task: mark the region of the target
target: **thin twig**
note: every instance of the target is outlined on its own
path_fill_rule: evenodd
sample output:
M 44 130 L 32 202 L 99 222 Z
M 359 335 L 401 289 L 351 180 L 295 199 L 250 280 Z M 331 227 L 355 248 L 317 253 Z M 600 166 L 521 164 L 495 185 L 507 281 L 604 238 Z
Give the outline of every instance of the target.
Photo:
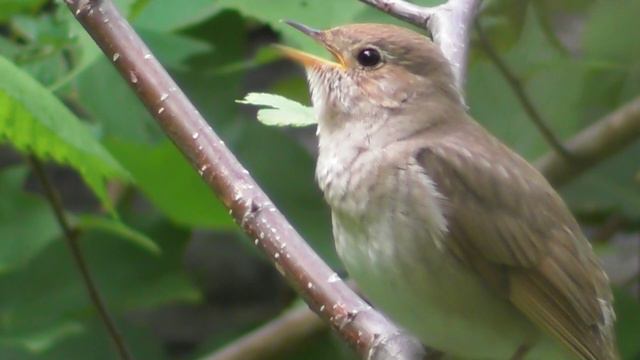
M 50 180 L 42 164 L 38 158 L 32 155 L 29 159 L 32 167 L 37 178 L 42 186 L 46 197 L 64 234 L 68 247 L 82 277 L 83 282 L 91 300 L 95 308 L 98 312 L 99 316 L 115 346 L 121 360 L 129 360 L 133 359 L 128 349 L 124 340 L 107 308 L 105 303 L 91 274 L 78 242 L 78 231 L 72 227 L 66 216 L 64 208 L 58 194 Z
M 311 309 L 332 326 L 336 332 L 362 356 L 371 359 L 382 359 L 384 354 L 395 353 L 397 359 L 421 359 L 425 352 L 420 342 L 402 331 L 353 292 L 321 259 L 291 226 L 194 107 L 135 32 L 114 6 L 111 0 L 65 0 L 71 11 L 104 52 L 168 135 L 196 169 L 229 210 L 234 219 L 254 241 L 255 245 L 265 253 L 305 300 Z
M 358 0 L 405 21 L 426 29 L 431 33 L 433 39 L 451 65 L 455 80 L 455 84 L 462 95 L 466 76 L 467 62 L 468 58 L 469 30 L 481 1 L 477 0 L 450 0 L 443 4 L 435 7 L 423 7 L 401 0 Z
M 617 153 L 640 138 L 640 96 L 599 120 L 576 135 L 564 145 L 567 149 L 578 161 L 570 161 L 554 152 L 545 155 L 534 163 L 539 170 L 544 174 L 549 181 L 557 187 L 564 185 L 586 170 L 591 168 L 605 159 Z
M 231 343 L 226 345 L 223 349 L 204 359 L 209 360 L 258 360 L 276 358 L 280 357 L 288 349 L 294 348 L 305 340 L 313 337 L 327 329 L 325 325 L 316 314 L 311 311 L 305 306 L 299 306 L 286 312 L 259 328 Z
M 567 159 L 571 159 L 572 155 L 564 146 L 560 140 L 555 135 L 550 127 L 536 108 L 523 87 L 520 80 L 509 67 L 497 52 L 486 35 L 480 23 L 476 20 L 475 25 L 482 49 L 487 55 L 507 82 L 516 96 L 528 116 L 547 142 L 558 154 Z

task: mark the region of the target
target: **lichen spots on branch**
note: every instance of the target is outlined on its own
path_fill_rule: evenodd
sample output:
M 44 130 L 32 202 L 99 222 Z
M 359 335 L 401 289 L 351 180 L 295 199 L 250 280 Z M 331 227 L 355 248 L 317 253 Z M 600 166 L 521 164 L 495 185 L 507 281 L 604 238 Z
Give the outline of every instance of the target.
M 327 280 L 328 283 L 334 283 L 340 281 L 340 278 L 338 274 L 334 272 Z

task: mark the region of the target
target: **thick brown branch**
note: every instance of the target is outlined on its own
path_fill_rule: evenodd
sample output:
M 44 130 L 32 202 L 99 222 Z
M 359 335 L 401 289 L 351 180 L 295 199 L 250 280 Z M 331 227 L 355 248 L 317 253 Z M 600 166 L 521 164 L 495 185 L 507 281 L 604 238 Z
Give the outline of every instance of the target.
M 528 115 L 531 120 L 547 142 L 558 154 L 567 159 L 571 159 L 571 155 L 553 132 L 550 127 L 539 112 L 527 94 L 519 79 L 500 56 L 494 48 L 484 31 L 480 23 L 476 21 L 476 28 L 481 47 L 505 79 L 521 104 L 523 109 Z
M 469 30 L 481 0 L 450 0 L 443 4 L 435 7 L 426 7 L 418 6 L 402 0 L 358 0 L 364 3 L 371 5 L 393 16 L 426 29 L 432 34 L 434 42 L 439 46 L 443 54 L 451 64 L 457 87 L 463 93 L 468 57 Z
M 561 186 L 573 179 L 584 171 L 616 153 L 640 138 L 640 96 L 580 132 L 564 145 L 576 160 L 569 160 L 555 153 L 548 154 L 535 162 L 536 167 L 545 175 L 550 182 L 556 186 Z
M 362 356 L 371 359 L 381 359 L 384 353 L 395 353 L 397 359 L 420 359 L 424 353 L 420 342 L 408 336 L 354 293 L 314 252 L 286 220 L 193 106 L 111 2 L 107 0 L 65 0 L 70 9 L 136 93 L 167 134 L 184 154 L 230 211 L 233 217 L 303 297 L 311 309 L 332 326 Z
M 77 266 L 92 303 L 98 312 L 100 318 L 117 349 L 120 359 L 127 360 L 133 359 L 127 347 L 125 342 L 108 310 L 106 305 L 91 274 L 78 242 L 78 232 L 71 226 L 57 192 L 50 181 L 42 164 L 38 158 L 31 156 L 30 160 L 34 173 L 41 184 L 46 197 L 62 230 L 72 256 Z

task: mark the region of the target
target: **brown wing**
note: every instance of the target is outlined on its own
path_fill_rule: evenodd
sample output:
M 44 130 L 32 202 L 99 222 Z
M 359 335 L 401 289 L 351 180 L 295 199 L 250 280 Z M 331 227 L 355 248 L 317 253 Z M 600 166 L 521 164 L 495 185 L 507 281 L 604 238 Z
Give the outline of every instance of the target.
M 557 339 L 581 359 L 606 360 L 618 358 L 614 343 L 612 297 L 608 282 L 588 242 L 565 204 L 539 172 L 473 122 L 469 121 L 454 130 L 446 131 L 417 153 L 417 160 L 445 198 L 445 206 L 450 232 L 449 248 L 479 273 L 487 283 L 502 291 L 515 306 L 540 327 Z

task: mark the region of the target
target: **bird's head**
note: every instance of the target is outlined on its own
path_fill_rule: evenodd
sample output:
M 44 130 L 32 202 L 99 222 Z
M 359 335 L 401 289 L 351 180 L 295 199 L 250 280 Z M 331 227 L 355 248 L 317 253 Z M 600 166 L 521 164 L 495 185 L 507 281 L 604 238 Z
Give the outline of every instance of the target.
M 288 24 L 309 36 L 324 46 L 334 57 L 333 62 L 289 47 L 279 46 L 286 56 L 304 65 L 307 71 L 312 100 L 321 122 L 337 118 L 369 118 L 391 113 L 398 115 L 404 111 L 418 112 L 429 103 L 435 102 L 460 105 L 460 97 L 455 86 L 449 63 L 429 38 L 416 32 L 398 26 L 379 24 L 356 24 L 341 26 L 322 31 L 313 29 L 301 24 L 289 21 Z

